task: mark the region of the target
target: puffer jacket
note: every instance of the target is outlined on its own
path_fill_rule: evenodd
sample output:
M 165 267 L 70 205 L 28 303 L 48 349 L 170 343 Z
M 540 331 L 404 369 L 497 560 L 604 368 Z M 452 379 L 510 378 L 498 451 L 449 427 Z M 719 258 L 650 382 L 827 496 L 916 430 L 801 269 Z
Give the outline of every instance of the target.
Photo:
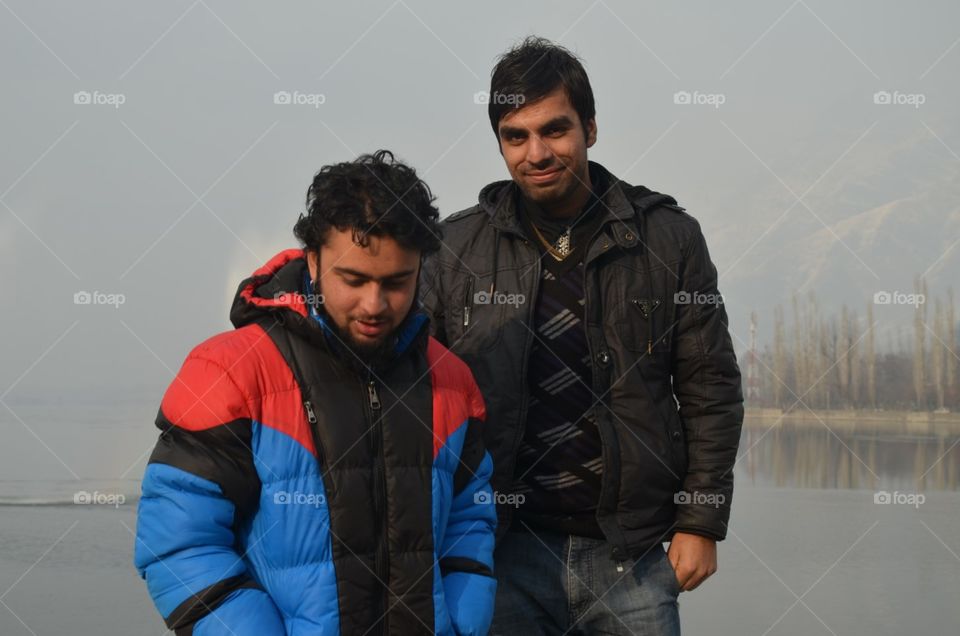
M 727 325 L 727 315 L 717 288 L 717 275 L 698 222 L 669 196 L 620 181 L 598 164 L 591 163 L 591 173 L 600 175 L 603 220 L 585 254 L 585 328 L 591 363 L 594 403 L 591 408 L 602 439 L 603 483 L 598 497 L 597 522 L 611 546 L 613 559 L 636 557 L 679 530 L 721 540 L 725 537 L 733 491 L 733 473 L 743 416 L 741 377 Z M 436 337 L 469 364 L 487 404 L 488 416 L 483 436 L 495 464 L 492 485 L 499 501 L 498 537 L 508 529 L 519 499 L 507 497 L 513 484 L 517 454 L 523 435 L 529 400 L 527 362 L 535 336 L 533 319 L 541 272 L 541 252 L 526 236 L 517 218 L 514 182 L 501 180 L 482 189 L 478 204 L 444 219 L 444 248 L 423 268 L 423 303 L 432 320 Z
M 162 432 L 146 469 L 139 506 L 134 561 L 161 616 L 176 634 L 230 634 L 237 636 L 367 634 L 486 634 L 491 618 L 496 585 L 492 560 L 496 517 L 488 482 L 493 467 L 480 438 L 485 405 L 467 366 L 429 335 L 426 316 L 416 315 L 404 322 L 391 364 L 363 376 L 344 363 L 331 331 L 305 305 L 306 264 L 300 249 L 281 252 L 240 285 L 230 316 L 237 329 L 211 338 L 194 349 L 165 394 L 156 423 Z

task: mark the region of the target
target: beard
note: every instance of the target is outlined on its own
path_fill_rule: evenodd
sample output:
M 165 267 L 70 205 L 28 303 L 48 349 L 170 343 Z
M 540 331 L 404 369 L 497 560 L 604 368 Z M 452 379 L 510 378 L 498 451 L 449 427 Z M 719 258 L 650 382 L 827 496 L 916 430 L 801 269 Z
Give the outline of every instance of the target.
M 344 363 L 355 371 L 364 374 L 368 371 L 384 368 L 394 359 L 395 347 L 403 322 L 396 328 L 374 341 L 359 341 L 347 329 L 341 328 L 327 313 L 324 320 L 333 334 L 338 347 L 343 350 L 339 356 Z

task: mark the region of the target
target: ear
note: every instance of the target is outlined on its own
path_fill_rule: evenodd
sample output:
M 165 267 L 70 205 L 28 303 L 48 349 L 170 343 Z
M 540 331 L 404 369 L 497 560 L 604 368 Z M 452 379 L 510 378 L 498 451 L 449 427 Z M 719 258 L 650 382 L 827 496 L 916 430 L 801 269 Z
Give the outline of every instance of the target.
M 305 249 L 304 251 L 307 261 L 309 274 L 311 281 L 317 281 L 318 272 L 319 254 L 315 251 Z
M 589 148 L 593 146 L 596 142 L 597 138 L 597 128 L 596 119 L 592 118 L 587 122 L 586 131 L 586 146 Z

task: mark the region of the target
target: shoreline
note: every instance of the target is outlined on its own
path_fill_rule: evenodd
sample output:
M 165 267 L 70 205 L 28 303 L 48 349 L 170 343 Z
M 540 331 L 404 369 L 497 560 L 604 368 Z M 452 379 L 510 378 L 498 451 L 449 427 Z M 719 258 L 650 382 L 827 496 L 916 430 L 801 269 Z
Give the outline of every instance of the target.
M 960 412 L 944 412 L 888 410 L 859 410 L 855 409 L 835 410 L 815 409 L 809 410 L 801 406 L 788 412 L 778 408 L 746 407 L 744 415 L 744 428 L 768 428 L 772 425 L 796 427 L 814 427 L 821 428 L 825 423 L 832 429 L 851 433 L 862 432 L 881 432 L 889 434 L 936 436 L 940 437 L 956 435 L 960 435 Z

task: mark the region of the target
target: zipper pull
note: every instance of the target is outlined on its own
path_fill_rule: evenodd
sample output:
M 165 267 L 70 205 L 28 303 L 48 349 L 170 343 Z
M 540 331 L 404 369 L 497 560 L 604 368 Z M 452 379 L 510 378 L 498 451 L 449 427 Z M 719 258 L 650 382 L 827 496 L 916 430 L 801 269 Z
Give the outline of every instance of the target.
M 381 406 L 380 400 L 377 391 L 375 383 L 372 379 L 368 384 L 368 394 L 370 405 L 373 410 L 379 410 Z
M 471 307 L 468 305 L 464 305 L 464 313 L 463 326 L 466 327 L 469 325 L 470 317 L 470 313 Z
M 648 338 L 647 347 L 647 354 L 650 355 L 652 354 L 652 338 Z
M 618 562 L 617 565 L 617 571 L 618 573 L 622 573 L 624 570 L 623 564 L 622 562 Z
M 310 401 L 304 401 L 304 406 L 306 411 L 308 422 L 312 425 L 317 425 L 317 419 L 311 403 Z

